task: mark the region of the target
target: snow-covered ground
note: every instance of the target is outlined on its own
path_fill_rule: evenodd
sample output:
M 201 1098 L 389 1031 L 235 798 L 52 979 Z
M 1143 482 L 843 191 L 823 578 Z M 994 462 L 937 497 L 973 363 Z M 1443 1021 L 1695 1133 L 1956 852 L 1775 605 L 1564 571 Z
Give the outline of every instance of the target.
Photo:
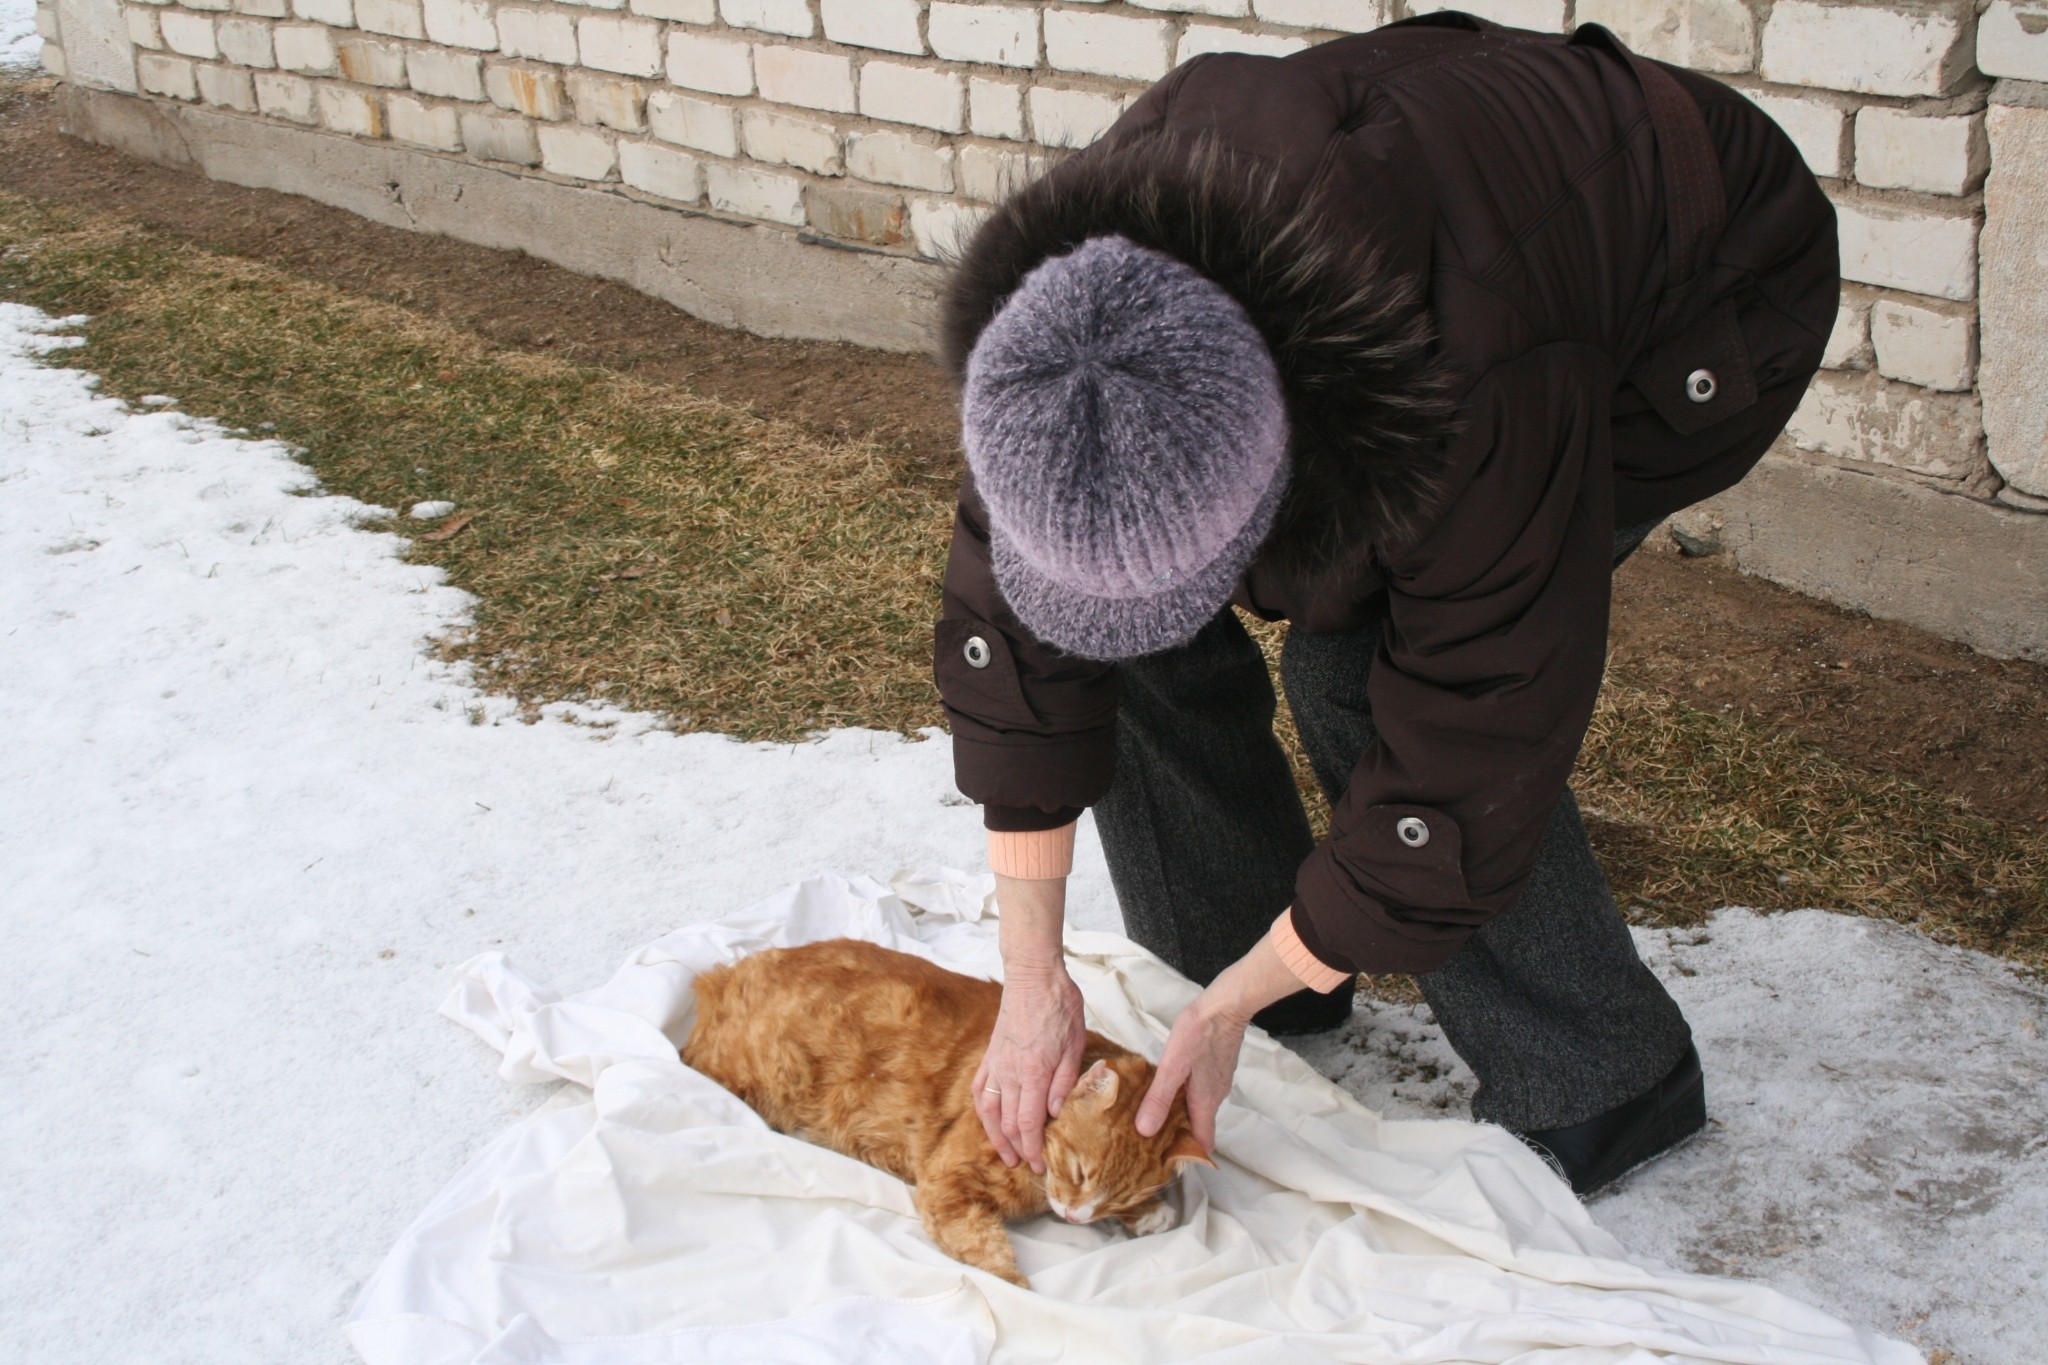
M 553 716 L 531 725 L 422 652 L 423 638 L 461 625 L 467 604 L 346 499 L 294 496 L 310 479 L 282 447 L 94 396 L 88 377 L 25 359 L 62 343 L 33 311 L 0 303 L 0 944 L 12 1041 L 1 1051 L 0 1360 L 81 1362 L 345 1362 L 338 1324 L 359 1285 L 411 1218 L 472 1153 L 549 1091 L 505 1085 L 476 1041 L 433 1015 L 455 962 L 498 947 L 538 978 L 568 985 L 601 981 L 627 951 L 674 925 L 727 913 L 812 872 L 979 863 L 978 814 L 952 791 L 946 743 L 851 731 L 780 747 L 666 733 L 631 715 Z M 1699 1030 L 1716 1122 L 1709 1134 L 1596 1203 L 1596 1215 L 1638 1252 L 1693 1268 L 1759 1277 L 1863 1324 L 1953 1351 L 1968 1365 L 2031 1365 L 2048 1323 L 2048 996 L 1995 963 L 1854 917 L 1723 912 L 1708 929 L 1641 936 Z M 1425 1018 L 1388 1008 L 1308 1052 L 1365 1102 L 1399 1114 L 1457 1105 L 1470 1082 Z M 1098 849 L 1086 847 L 1077 884 L 1082 927 L 1115 927 Z
M 16 72 L 32 70 L 41 62 L 42 40 L 35 31 L 35 0 L 0 0 L 0 72 Z

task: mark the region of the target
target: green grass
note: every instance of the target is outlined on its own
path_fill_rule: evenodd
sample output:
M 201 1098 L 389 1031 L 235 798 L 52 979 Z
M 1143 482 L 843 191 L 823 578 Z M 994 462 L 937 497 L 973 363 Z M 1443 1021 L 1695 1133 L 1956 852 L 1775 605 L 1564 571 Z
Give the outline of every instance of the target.
M 474 630 L 447 647 L 474 662 L 483 685 L 532 703 L 594 698 L 663 714 L 677 727 L 785 740 L 826 725 L 863 725 L 907 731 L 941 722 L 929 675 L 929 638 L 950 521 L 949 497 L 869 444 L 825 441 L 698 395 L 482 343 L 468 333 L 265 266 L 208 252 L 112 217 L 0 195 L 0 296 L 91 318 L 86 345 L 54 359 L 98 373 L 113 396 L 173 393 L 187 410 L 296 444 L 327 490 L 401 510 L 419 499 L 451 498 L 473 521 L 444 542 L 416 541 L 410 554 L 477 596 Z M 1820 905 L 1909 922 L 1938 938 L 2048 967 L 2048 833 L 1979 817 L 1946 796 L 1841 762 L 1822 750 L 1740 718 L 1704 711 L 1623 678 L 1610 679 L 1576 777 L 1594 837 L 1624 906 L 1639 923 L 1691 923 L 1723 903 L 1770 909 Z M 1321 806 L 1283 719 L 1312 807 Z

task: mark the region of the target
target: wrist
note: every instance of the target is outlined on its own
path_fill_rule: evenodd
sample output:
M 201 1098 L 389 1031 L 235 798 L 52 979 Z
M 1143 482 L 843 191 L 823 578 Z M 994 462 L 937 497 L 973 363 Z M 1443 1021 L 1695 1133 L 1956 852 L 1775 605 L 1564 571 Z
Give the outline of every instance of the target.
M 1202 995 L 1210 1016 L 1246 1026 L 1259 1011 L 1303 988 L 1303 983 L 1286 964 L 1269 938 L 1262 938 L 1250 951 L 1222 973 Z

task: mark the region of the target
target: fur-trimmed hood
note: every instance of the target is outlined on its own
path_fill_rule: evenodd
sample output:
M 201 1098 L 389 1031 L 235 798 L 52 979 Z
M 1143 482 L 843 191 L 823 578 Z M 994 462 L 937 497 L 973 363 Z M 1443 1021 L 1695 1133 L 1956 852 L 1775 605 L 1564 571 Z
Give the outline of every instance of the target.
M 1079 154 L 1005 201 L 979 229 L 953 268 L 942 306 L 941 356 L 958 382 L 981 332 L 1032 268 L 1095 237 L 1117 234 L 1180 259 L 1220 285 L 1240 303 L 1269 346 L 1285 388 L 1291 430 L 1289 487 L 1260 560 L 1286 577 L 1310 576 L 1372 547 L 1394 545 L 1428 528 L 1445 490 L 1443 446 L 1454 414 L 1418 282 L 1386 269 L 1373 241 L 1317 202 L 1284 202 L 1272 169 L 1230 153 L 1214 140 L 1154 133 Z

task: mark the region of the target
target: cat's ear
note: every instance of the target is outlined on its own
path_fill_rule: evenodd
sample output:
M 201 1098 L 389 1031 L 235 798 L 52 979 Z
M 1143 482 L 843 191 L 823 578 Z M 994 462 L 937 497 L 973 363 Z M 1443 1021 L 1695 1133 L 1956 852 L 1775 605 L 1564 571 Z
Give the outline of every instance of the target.
M 1215 1162 L 1190 1131 L 1182 1131 L 1165 1154 L 1165 1160 L 1178 1172 L 1188 1163 L 1196 1163 L 1215 1168 Z
M 1097 1059 L 1079 1078 L 1069 1096 L 1069 1102 L 1077 1100 L 1099 1107 L 1106 1107 L 1114 1102 L 1119 1091 L 1121 1077 L 1105 1061 Z

